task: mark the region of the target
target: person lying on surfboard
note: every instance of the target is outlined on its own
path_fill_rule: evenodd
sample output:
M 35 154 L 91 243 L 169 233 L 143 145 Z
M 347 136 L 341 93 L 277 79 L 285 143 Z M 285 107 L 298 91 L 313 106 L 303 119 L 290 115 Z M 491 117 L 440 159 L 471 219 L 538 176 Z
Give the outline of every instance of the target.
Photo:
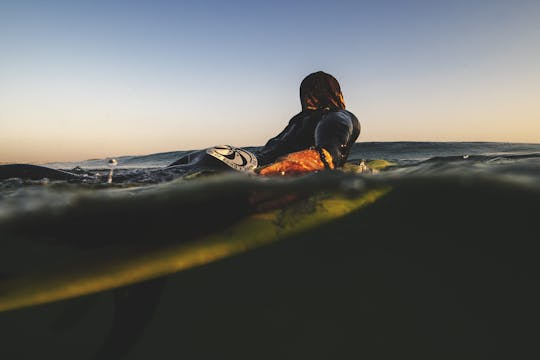
M 268 176 L 298 174 L 327 169 L 334 169 L 344 165 L 352 146 L 360 134 L 360 124 L 355 115 L 345 109 L 345 105 L 339 83 L 332 75 L 319 71 L 304 78 L 300 86 L 300 99 L 302 110 L 291 119 L 285 129 L 275 137 L 269 140 L 263 148 L 253 154 L 247 150 L 226 145 L 191 152 L 164 168 L 150 171 L 157 176 L 164 175 L 165 179 L 180 176 L 190 171 L 221 171 L 234 170 Z M 58 170 L 36 165 L 19 164 L 0 165 L 0 179 L 17 178 L 38 180 L 44 178 L 52 180 L 85 181 L 89 175 Z M 111 171 L 108 182 L 141 181 L 147 174 L 129 174 L 113 177 Z
M 332 75 L 319 71 L 306 76 L 300 86 L 300 99 L 302 111 L 293 117 L 286 128 L 277 136 L 269 140 L 262 150 L 256 154 L 260 165 L 265 166 L 258 172 L 262 175 L 278 174 L 303 172 L 326 169 L 331 169 L 342 166 L 346 161 L 352 146 L 360 134 L 360 124 L 355 115 L 345 109 L 345 104 L 339 83 Z
M 279 175 L 296 174 L 339 167 L 343 165 L 347 159 L 352 146 L 360 134 L 360 123 L 354 114 L 346 110 L 343 97 L 339 83 L 333 76 L 321 71 L 309 75 L 302 80 L 300 87 L 300 99 L 302 111 L 294 116 L 284 130 L 277 136 L 269 140 L 263 148 L 253 154 L 245 150 L 226 145 L 212 148 L 202 151 L 189 154 L 168 166 L 183 166 L 196 163 L 205 166 L 216 161 L 210 157 L 216 158 L 226 165 L 240 171 L 255 172 L 261 175 Z

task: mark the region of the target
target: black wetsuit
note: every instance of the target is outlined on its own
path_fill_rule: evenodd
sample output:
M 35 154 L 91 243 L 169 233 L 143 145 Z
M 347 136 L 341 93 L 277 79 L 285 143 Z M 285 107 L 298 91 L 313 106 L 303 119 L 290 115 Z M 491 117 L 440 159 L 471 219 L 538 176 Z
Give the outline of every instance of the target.
M 286 128 L 278 135 L 268 141 L 264 148 L 255 153 L 258 159 L 259 165 L 266 165 L 275 161 L 280 157 L 287 154 L 311 148 L 324 148 L 331 154 L 333 162 L 336 167 L 342 166 L 346 161 L 352 146 L 360 134 L 360 124 L 355 115 L 346 110 L 304 110 L 292 118 Z

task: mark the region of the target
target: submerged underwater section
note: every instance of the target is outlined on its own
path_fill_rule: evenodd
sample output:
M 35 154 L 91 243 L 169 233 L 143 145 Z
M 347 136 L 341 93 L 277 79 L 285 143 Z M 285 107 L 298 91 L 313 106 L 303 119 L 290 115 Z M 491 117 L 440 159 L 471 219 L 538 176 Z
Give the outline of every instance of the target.
M 124 261 L 153 254 L 168 255 L 170 250 L 218 235 L 225 243 L 239 238 L 232 228 L 246 222 L 255 227 L 245 233 L 245 250 L 211 260 L 198 253 L 196 265 L 150 277 L 56 301 L 0 312 L 1 357 L 26 359 L 44 355 L 61 359 L 234 358 L 394 358 L 408 355 L 428 359 L 524 357 L 537 353 L 535 327 L 539 320 L 536 281 L 538 274 L 537 248 L 540 205 L 540 145 L 499 144 L 375 143 L 355 146 L 346 172 L 327 172 L 292 178 L 264 179 L 233 174 L 198 174 L 163 182 L 97 184 L 11 179 L 0 182 L 0 305 L 17 291 L 46 290 L 52 275 L 72 280 L 70 290 L 82 294 L 78 274 L 100 272 L 103 281 L 118 280 L 118 268 Z M 249 248 L 251 231 L 254 243 L 261 231 L 251 219 L 262 218 L 276 236 L 308 219 L 311 224 L 263 245 Z M 385 159 L 393 163 L 366 161 L 368 171 L 357 173 L 359 159 Z M 371 196 L 369 201 L 343 212 L 343 205 Z M 153 167 L 123 168 L 119 157 L 119 172 L 144 171 Z M 95 171 L 99 167 L 81 166 L 86 171 Z M 333 213 L 339 214 L 327 221 L 320 221 Z

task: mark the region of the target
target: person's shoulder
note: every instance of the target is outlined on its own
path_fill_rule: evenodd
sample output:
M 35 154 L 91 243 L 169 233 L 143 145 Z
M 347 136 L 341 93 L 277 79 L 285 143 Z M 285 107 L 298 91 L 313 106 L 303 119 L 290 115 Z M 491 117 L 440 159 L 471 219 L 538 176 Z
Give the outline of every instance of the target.
M 360 122 L 356 116 L 350 111 L 345 109 L 341 109 L 343 110 L 339 110 L 343 115 L 350 119 L 354 127 L 360 127 Z
M 349 117 L 358 121 L 357 117 L 350 111 L 345 109 L 341 109 L 337 111 Z
M 338 109 L 327 113 L 326 115 L 331 115 L 332 118 L 336 118 L 341 120 L 344 121 L 349 121 L 354 123 L 358 122 L 358 120 L 356 116 L 351 112 L 345 109 Z

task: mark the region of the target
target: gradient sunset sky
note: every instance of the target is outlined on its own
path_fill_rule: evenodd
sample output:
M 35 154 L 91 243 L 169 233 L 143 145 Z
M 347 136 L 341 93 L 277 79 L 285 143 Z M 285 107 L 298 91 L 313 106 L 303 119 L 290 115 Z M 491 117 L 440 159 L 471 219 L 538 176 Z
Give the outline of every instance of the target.
M 495 1 L 182 1 L 50 1 L 0 0 L 0 162 L 31 162 L 62 161 L 202 148 L 218 144 L 261 145 L 277 134 L 300 109 L 298 93 L 300 81 L 311 72 L 321 70 L 333 74 L 341 84 L 347 106 L 359 118 L 363 128 L 359 141 L 488 141 L 540 143 L 540 0 Z

